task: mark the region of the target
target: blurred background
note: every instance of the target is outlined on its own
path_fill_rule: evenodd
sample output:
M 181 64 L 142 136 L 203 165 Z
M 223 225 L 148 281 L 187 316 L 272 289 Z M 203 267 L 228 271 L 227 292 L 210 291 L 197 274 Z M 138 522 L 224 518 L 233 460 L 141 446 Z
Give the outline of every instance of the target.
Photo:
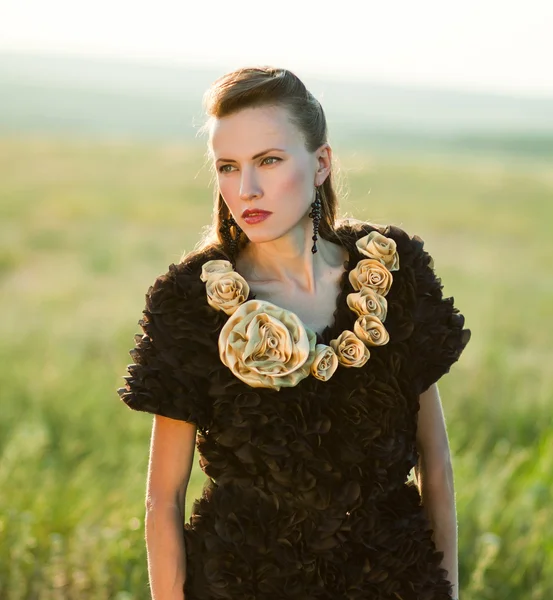
M 460 595 L 463 600 L 546 599 L 553 591 L 553 510 L 553 372 L 553 68 L 553 4 L 546 1 L 467 1 L 456 5 L 436 0 L 338 3 L 178 2 L 164 0 L 148 5 L 121 0 L 87 2 L 3 0 L 0 21 L 0 289 L 3 317 L 0 322 L 0 599 L 149 599 L 143 521 L 151 415 L 132 412 L 118 399 L 148 287 L 199 240 L 200 229 L 211 220 L 212 191 L 203 138 L 196 134 L 203 123 L 202 94 L 214 79 L 236 67 L 269 64 L 293 70 L 325 107 L 342 193 L 341 214 L 398 226 L 423 238 L 448 296 L 453 296 L 473 333 L 471 343 L 440 387 L 454 464 L 459 528 Z M 204 481 L 196 452 L 193 478 L 187 493 L 186 519 Z

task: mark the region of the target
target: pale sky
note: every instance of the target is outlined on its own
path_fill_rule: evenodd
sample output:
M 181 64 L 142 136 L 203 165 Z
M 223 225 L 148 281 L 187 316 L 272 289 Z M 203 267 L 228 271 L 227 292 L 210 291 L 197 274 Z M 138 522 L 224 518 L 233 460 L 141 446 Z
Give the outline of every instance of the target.
M 314 2 L 298 0 L 206 0 L 199 2 L 184 0 L 159 0 L 147 2 L 134 0 L 0 0 L 0 51 L 31 51 L 119 57 L 151 61 L 156 60 L 229 68 L 250 65 L 270 64 L 291 69 L 301 76 L 307 74 L 412 84 L 525 94 L 553 95 L 553 0 L 466 0 L 454 3 L 446 0 L 343 0 Z

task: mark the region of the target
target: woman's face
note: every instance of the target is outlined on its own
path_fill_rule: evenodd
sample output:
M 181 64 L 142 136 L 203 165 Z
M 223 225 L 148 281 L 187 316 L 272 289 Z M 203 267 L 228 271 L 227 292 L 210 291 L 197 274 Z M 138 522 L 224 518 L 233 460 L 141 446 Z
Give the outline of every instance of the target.
M 314 153 L 308 152 L 300 131 L 290 122 L 287 109 L 280 107 L 257 107 L 244 109 L 228 116 L 215 120 L 211 130 L 210 145 L 220 191 L 235 220 L 252 242 L 266 242 L 280 237 L 288 232 L 303 219 L 308 219 L 311 203 L 315 198 L 315 186 L 321 185 L 330 172 L 331 148 L 326 143 Z M 243 212 L 247 209 L 270 211 L 268 218 L 255 223 L 244 221 Z

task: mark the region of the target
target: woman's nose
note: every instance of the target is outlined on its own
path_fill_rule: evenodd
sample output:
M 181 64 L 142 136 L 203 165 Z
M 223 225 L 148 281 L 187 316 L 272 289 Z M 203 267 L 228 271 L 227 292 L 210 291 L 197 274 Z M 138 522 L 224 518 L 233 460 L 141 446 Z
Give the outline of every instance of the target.
M 240 199 L 245 200 L 250 200 L 254 198 L 259 197 L 261 194 L 258 183 L 255 178 L 255 175 L 250 171 L 245 168 L 242 172 L 242 176 L 240 186 Z

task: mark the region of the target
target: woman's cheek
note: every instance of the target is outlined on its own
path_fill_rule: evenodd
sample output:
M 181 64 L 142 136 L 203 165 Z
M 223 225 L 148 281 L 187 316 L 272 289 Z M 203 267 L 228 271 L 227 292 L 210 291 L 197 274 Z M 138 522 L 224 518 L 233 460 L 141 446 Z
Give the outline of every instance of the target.
M 283 176 L 280 180 L 279 187 L 281 191 L 285 196 L 283 197 L 293 197 L 297 198 L 302 196 L 306 188 L 306 173 L 300 169 L 293 169 L 288 172 L 283 174 Z
M 233 209 L 235 204 L 235 197 L 239 196 L 233 189 L 232 182 L 225 178 L 219 177 L 218 184 L 220 192 L 225 202 L 234 213 Z

